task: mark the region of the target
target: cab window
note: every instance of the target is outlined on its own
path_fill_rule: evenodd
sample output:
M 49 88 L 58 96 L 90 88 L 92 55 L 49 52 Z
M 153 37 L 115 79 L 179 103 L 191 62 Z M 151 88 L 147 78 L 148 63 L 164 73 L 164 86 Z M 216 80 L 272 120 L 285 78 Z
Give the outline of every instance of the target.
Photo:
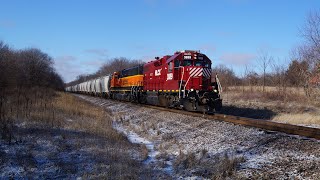
M 205 61 L 207 62 L 204 62 L 204 67 L 210 68 L 211 66 L 210 62 L 209 61 Z
M 183 62 L 183 66 L 192 66 L 192 60 L 184 60 Z
M 168 65 L 168 72 L 172 72 L 173 68 L 173 62 L 171 61 Z
M 199 60 L 195 61 L 194 67 L 195 66 L 202 66 L 203 65 L 203 61 Z
M 180 65 L 180 61 L 179 60 L 175 60 L 174 63 L 174 67 L 179 67 Z

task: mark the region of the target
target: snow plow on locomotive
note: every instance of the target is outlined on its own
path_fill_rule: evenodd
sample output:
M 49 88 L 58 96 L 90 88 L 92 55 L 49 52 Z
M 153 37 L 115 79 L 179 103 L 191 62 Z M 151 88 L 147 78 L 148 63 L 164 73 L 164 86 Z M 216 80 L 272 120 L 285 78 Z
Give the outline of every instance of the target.
M 137 66 L 117 72 L 115 72 L 107 78 L 99 78 L 109 82 L 101 81 L 104 85 L 99 87 L 94 82 L 92 86 L 88 87 L 90 94 L 100 94 L 94 90 L 107 93 L 106 97 L 119 100 L 130 101 L 146 104 L 150 104 L 160 106 L 182 108 L 189 111 L 211 112 L 220 110 L 222 106 L 222 101 L 220 97 L 220 84 L 217 76 L 214 77 L 214 81 L 212 83 L 211 68 L 211 61 L 205 54 L 195 51 L 186 50 L 184 51 L 177 52 L 173 55 L 168 55 L 161 58 L 157 57 L 154 60 L 142 65 Z M 67 91 L 77 91 L 77 87 L 67 87 Z M 84 84 L 92 84 L 90 81 Z M 95 82 L 97 80 L 90 80 Z

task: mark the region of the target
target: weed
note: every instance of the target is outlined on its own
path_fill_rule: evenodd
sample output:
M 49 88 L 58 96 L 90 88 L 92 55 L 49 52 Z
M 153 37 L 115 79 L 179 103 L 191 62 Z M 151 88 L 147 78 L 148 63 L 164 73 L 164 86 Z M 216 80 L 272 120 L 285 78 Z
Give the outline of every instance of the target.
M 207 150 L 203 149 L 200 153 L 201 153 L 199 157 L 195 153 L 191 153 L 185 154 L 181 152 L 174 162 L 174 166 L 177 171 L 185 170 L 190 172 L 194 175 L 195 175 L 207 178 L 216 179 L 225 179 L 228 177 L 232 177 L 236 171 L 237 166 L 242 162 L 244 161 L 244 157 L 234 157 L 230 156 L 226 153 L 221 155 L 219 154 L 214 156 L 210 158 L 208 158 L 207 154 Z

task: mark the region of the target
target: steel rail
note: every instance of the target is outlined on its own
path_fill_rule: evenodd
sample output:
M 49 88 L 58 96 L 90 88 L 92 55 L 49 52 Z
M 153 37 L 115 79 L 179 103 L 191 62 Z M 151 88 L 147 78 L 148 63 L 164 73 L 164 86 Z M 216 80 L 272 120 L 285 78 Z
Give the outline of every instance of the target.
M 260 119 L 256 119 L 244 117 L 229 115 L 217 113 L 213 114 L 213 115 L 196 112 L 183 111 L 180 109 L 169 108 L 163 107 L 144 104 L 139 104 L 131 102 L 126 101 L 112 100 L 121 102 L 130 103 L 134 105 L 145 107 L 153 109 L 171 112 L 181 114 L 187 115 L 195 117 L 200 117 L 205 118 L 210 120 L 214 120 L 232 123 L 237 125 L 241 125 L 245 126 L 258 128 L 271 131 L 282 132 L 287 134 L 303 136 L 320 140 L 320 128 L 315 128 L 303 126 L 288 124 L 275 122 L 273 121 Z
M 196 117 L 202 117 L 210 120 L 214 120 L 227 122 L 239 125 L 243 125 L 245 126 L 258 128 L 266 130 L 273 131 L 282 132 L 287 134 L 303 136 L 320 140 L 320 130 L 319 128 L 315 128 L 303 126 L 289 124 L 274 122 L 274 121 L 259 119 L 255 119 L 249 118 L 230 115 L 216 113 L 212 115 L 199 113 L 200 112 L 194 112 L 182 111 L 178 109 L 172 109 L 163 107 L 148 105 L 143 105 L 142 106 L 154 109 L 166 111 L 176 113 L 193 116 Z M 141 104 L 135 104 L 140 106 L 141 106 Z

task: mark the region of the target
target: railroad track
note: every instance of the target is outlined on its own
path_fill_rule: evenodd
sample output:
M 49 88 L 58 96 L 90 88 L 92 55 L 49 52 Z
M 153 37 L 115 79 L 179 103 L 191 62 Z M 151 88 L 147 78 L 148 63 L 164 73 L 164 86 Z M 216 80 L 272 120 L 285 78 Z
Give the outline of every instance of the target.
M 281 132 L 293 135 L 306 136 L 304 137 L 314 138 L 320 140 L 320 129 L 316 128 L 287 124 L 275 122 L 269 120 L 255 119 L 249 118 L 230 115 L 221 114 L 217 113 L 213 115 L 203 114 L 201 113 L 184 111 L 177 109 L 172 109 L 156 106 L 147 105 L 143 105 L 144 107 L 171 112 L 183 114 L 192 116 L 197 117 L 203 117 L 212 120 L 216 120 L 220 121 L 229 122 L 235 124 L 258 128 L 264 129 L 265 130 Z
M 204 114 L 197 112 L 192 112 L 184 111 L 180 109 L 174 109 L 156 106 L 143 104 L 139 104 L 140 107 L 141 106 L 164 111 L 188 115 L 196 117 L 201 117 L 213 120 L 228 122 L 235 124 L 258 128 L 271 131 L 281 132 L 293 135 L 306 136 L 304 137 L 314 138 L 320 140 L 320 130 L 319 128 L 315 128 L 295 125 L 289 124 L 280 123 L 268 120 L 259 119 L 255 119 L 249 118 L 230 115 L 215 113 L 214 115 Z M 132 103 L 132 104 L 137 105 L 136 103 Z M 124 101 L 119 101 L 122 102 L 126 102 Z

